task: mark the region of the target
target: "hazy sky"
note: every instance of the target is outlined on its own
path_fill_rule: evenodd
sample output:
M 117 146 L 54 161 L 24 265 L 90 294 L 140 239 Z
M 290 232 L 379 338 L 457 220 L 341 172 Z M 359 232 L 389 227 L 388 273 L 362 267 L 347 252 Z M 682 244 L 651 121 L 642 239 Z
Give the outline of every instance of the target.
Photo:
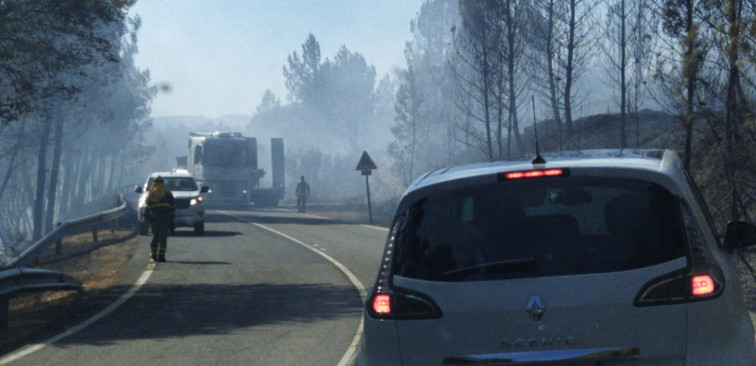
M 139 69 L 149 69 L 153 83 L 170 85 L 170 91 L 161 91 L 153 101 L 152 116 L 185 115 L 199 115 L 214 119 L 227 114 L 253 114 L 266 88 L 270 89 L 286 104 L 286 92 L 282 70 L 288 55 L 294 51 L 301 53 L 301 45 L 309 33 L 313 33 L 320 44 L 322 60 L 333 57 L 342 45 L 365 56 L 367 62 L 375 66 L 379 78 L 398 67 L 404 67 L 403 44 L 411 38 L 410 22 L 419 10 L 423 0 L 271 0 L 138 0 L 130 11 L 130 16 L 139 15 L 143 23 L 138 34 L 139 53 L 135 59 Z

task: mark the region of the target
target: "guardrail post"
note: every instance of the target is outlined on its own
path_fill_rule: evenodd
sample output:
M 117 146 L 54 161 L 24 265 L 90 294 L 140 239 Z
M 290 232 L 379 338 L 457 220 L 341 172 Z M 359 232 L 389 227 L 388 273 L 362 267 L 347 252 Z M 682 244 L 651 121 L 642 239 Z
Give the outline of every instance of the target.
M 9 296 L 0 296 L 0 329 L 4 329 L 8 326 L 9 318 L 9 300 L 10 300 Z
M 56 247 L 55 251 L 57 255 L 63 254 L 62 253 L 62 235 L 56 242 Z M 60 222 L 59 222 L 57 223 L 57 227 L 59 227 L 63 224 Z
M 95 245 L 99 244 L 98 241 L 98 236 L 97 227 L 98 226 L 94 225 L 92 227 L 92 233 L 93 241 Z

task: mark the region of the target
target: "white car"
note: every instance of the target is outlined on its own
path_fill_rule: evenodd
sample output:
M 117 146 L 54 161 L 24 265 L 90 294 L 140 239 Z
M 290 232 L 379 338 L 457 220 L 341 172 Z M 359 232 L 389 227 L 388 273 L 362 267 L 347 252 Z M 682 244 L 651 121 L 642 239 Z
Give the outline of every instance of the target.
M 364 333 L 355 365 L 684 365 L 755 365 L 754 331 L 734 267 L 732 253 L 755 243 L 756 227 L 744 222 L 730 222 L 724 241 L 718 238 L 703 200 L 673 150 L 604 150 L 567 153 L 545 157 L 545 161 L 493 162 L 449 168 L 432 172 L 416 180 L 401 197 L 375 284 L 370 290 L 364 316 Z
M 149 223 L 145 222 L 144 217 L 144 213 L 147 195 L 150 187 L 155 177 L 160 176 L 164 179 L 165 188 L 173 194 L 175 201 L 175 216 L 174 221 L 175 227 L 189 227 L 193 228 L 195 234 L 200 235 L 204 234 L 205 210 L 202 194 L 209 191 L 208 187 L 199 187 L 191 174 L 185 171 L 173 171 L 169 172 L 154 172 L 149 175 L 144 186 L 136 186 L 135 191 L 141 194 L 138 205 L 138 218 L 139 230 L 141 235 L 148 235 Z

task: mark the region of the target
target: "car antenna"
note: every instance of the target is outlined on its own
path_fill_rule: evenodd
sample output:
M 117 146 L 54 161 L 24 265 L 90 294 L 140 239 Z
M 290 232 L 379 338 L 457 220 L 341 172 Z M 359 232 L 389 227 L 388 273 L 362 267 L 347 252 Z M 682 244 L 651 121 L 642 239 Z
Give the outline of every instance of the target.
M 533 159 L 532 162 L 533 165 L 538 164 L 545 164 L 546 162 L 544 158 L 540 155 L 538 138 L 537 131 L 537 126 L 534 101 L 534 95 L 532 95 L 532 105 L 534 122 L 533 123 L 535 139 L 535 143 L 536 155 Z

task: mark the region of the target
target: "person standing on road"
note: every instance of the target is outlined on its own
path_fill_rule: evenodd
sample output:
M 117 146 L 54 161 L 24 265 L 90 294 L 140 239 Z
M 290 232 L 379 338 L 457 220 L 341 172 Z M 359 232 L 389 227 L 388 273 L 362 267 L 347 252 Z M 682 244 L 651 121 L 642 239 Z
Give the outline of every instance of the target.
M 150 224 L 152 229 L 153 235 L 152 240 L 150 245 L 151 253 L 150 257 L 152 261 L 165 262 L 165 255 L 167 247 L 167 239 L 168 231 L 173 224 L 175 205 L 174 197 L 171 192 L 165 189 L 164 180 L 161 176 L 157 176 L 154 180 L 150 188 L 147 199 L 145 210 L 145 216 Z
M 310 189 L 309 184 L 305 181 L 305 177 L 301 175 L 301 179 L 296 188 L 297 206 L 298 213 L 304 213 L 305 211 L 306 200 L 310 193 Z

